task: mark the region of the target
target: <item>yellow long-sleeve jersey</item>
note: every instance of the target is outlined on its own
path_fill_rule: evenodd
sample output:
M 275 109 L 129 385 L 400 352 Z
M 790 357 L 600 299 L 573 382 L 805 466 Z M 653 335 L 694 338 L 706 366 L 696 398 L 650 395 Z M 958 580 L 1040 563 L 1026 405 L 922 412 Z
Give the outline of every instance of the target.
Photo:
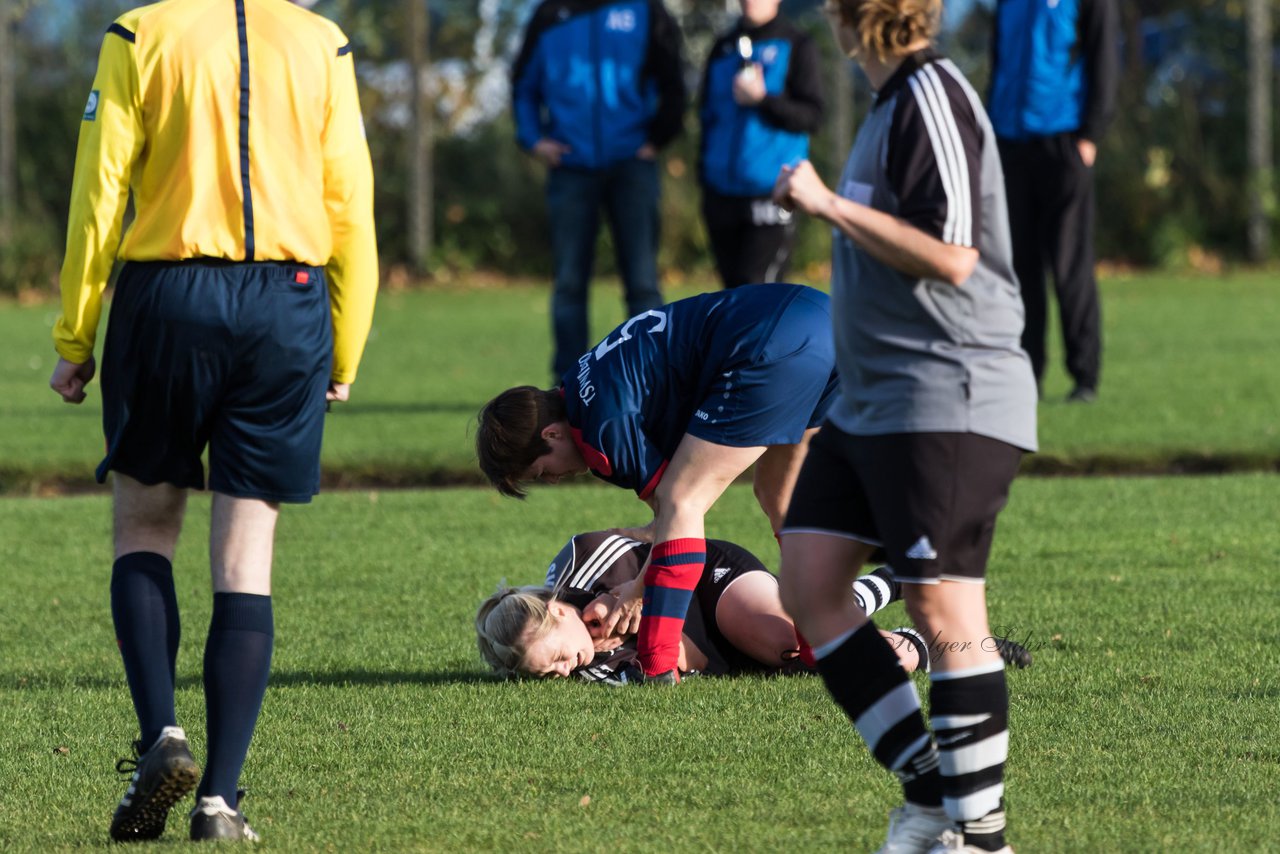
M 104 291 L 115 258 L 148 261 L 214 258 L 236 261 L 283 261 L 326 267 L 334 333 L 334 382 L 353 381 L 371 324 L 378 277 L 373 215 L 373 180 L 349 43 L 338 26 L 286 0 L 167 0 L 123 14 L 107 31 L 80 131 L 61 284 L 63 312 L 54 329 L 55 349 L 67 360 L 82 364 L 92 356 Z M 121 243 L 120 232 L 130 190 L 136 216 Z

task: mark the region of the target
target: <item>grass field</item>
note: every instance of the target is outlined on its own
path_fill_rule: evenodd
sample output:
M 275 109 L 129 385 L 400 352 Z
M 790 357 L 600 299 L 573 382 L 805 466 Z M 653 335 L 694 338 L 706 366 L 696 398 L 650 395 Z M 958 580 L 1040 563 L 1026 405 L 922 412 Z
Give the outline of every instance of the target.
M 277 644 L 273 679 L 243 782 L 251 790 L 244 810 L 265 838 L 262 851 L 866 851 L 878 845 L 896 788 L 872 763 L 816 678 L 689 681 L 674 691 L 492 681 L 482 675 L 469 626 L 474 607 L 501 579 L 532 581 L 573 530 L 636 522 L 639 505 L 621 491 L 564 485 L 518 504 L 478 490 L 331 493 L 282 517 L 276 575 Z M 1021 479 L 1002 521 L 990 572 L 994 620 L 1034 649 L 1034 667 L 1010 673 L 1013 737 L 1009 768 L 1011 839 L 1023 852 L 1271 851 L 1280 829 L 1274 782 L 1280 766 L 1275 706 L 1280 693 L 1280 627 L 1275 616 L 1273 572 L 1280 558 L 1280 478 L 1244 474 L 1230 477 Z M 0 500 L 0 541 L 6 543 L 5 589 L 0 606 L 0 848 L 19 852 L 104 848 L 107 819 L 124 786 L 111 769 L 135 727 L 107 609 L 108 501 L 91 497 Z M 179 662 L 179 715 L 201 757 L 203 721 L 199 665 L 209 606 L 204 567 L 205 501 L 196 501 L 178 560 L 178 586 L 186 630 Z M 746 488 L 734 486 L 709 519 L 712 534 L 741 541 L 775 564 L 776 550 Z M 186 823 L 175 816 L 167 839 L 182 839 Z M 903 620 L 899 605 L 880 624 Z
M 1101 399 L 1093 406 L 1067 406 L 1060 401 L 1070 385 L 1056 358 L 1041 409 L 1042 454 L 1027 460 L 1030 469 L 1073 472 L 1280 469 L 1280 381 L 1274 367 L 1280 353 L 1273 324 L 1280 315 L 1280 291 L 1271 275 L 1243 274 L 1215 279 L 1149 275 L 1103 282 L 1106 348 Z M 508 287 L 487 289 L 441 289 L 383 294 L 374 331 L 350 404 L 334 408 L 326 435 L 325 459 L 328 476 L 343 481 L 426 486 L 475 478 L 468 427 L 477 408 L 497 391 L 519 383 L 549 384 L 548 302 L 546 288 Z M 45 386 L 54 360 L 49 337 L 56 306 L 0 307 L 0 491 L 30 492 L 43 481 L 86 482 L 100 455 L 102 439 L 96 387 L 84 407 L 65 407 Z M 621 302 L 614 287 L 598 287 L 593 298 L 595 334 L 602 335 L 621 318 Z M 692 294 L 692 290 L 670 290 L 671 298 Z
M 475 607 L 498 583 L 539 581 L 546 562 L 574 531 L 646 522 L 646 509 L 621 490 L 578 485 L 538 491 L 523 505 L 477 489 L 326 492 L 311 508 L 287 510 L 281 521 L 275 579 L 277 640 L 271 687 L 243 781 L 251 792 L 244 809 L 271 851 L 864 851 L 878 846 L 897 787 L 874 764 L 816 678 L 690 680 L 675 691 L 496 682 L 483 674 L 470 627 Z M 1280 557 L 1280 375 L 1275 371 L 1280 294 L 1272 276 L 1244 274 L 1215 279 L 1146 275 L 1103 282 L 1107 346 L 1102 398 L 1092 407 L 1062 404 L 1069 383 L 1055 360 L 1040 410 L 1042 453 L 1028 459 L 1029 470 L 1098 472 L 1252 470 L 1231 476 L 1021 478 L 997 535 L 989 588 L 995 624 L 1034 650 L 1034 667 L 1010 673 L 1013 731 L 1009 769 L 1011 839 L 1021 852 L 1271 851 L 1280 829 L 1274 783 L 1280 767 L 1275 707 L 1280 695 L 1280 633 L 1273 576 Z M 125 786 L 112 767 L 136 733 L 108 607 L 109 503 L 103 494 L 50 498 L 22 497 L 85 485 L 102 447 L 96 389 L 85 407 L 65 407 L 47 388 L 54 305 L 0 305 L 0 495 L 4 590 L 0 598 L 0 851 L 66 851 L 104 847 L 109 814 Z M 475 478 L 468 427 L 479 404 L 508 384 L 548 382 L 547 294 L 539 287 L 385 293 L 353 400 L 329 416 L 324 464 L 337 483 L 440 484 Z M 178 558 L 178 587 L 186 631 L 179 663 L 178 709 L 199 758 L 204 751 L 200 657 L 210 608 L 206 577 L 207 499 L 197 498 Z M 747 487 L 733 487 L 708 519 L 710 535 L 739 541 L 776 565 L 776 547 Z M 615 289 L 596 290 L 594 331 L 601 335 L 621 317 Z M 886 628 L 906 622 L 899 605 L 877 619 Z M 186 822 L 175 816 L 167 839 L 183 840 Z

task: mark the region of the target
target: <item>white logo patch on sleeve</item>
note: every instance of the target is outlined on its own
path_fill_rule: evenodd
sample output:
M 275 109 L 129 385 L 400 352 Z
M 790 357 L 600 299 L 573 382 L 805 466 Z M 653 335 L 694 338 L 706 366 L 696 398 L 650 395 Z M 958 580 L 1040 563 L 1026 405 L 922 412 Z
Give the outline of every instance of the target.
M 97 114 L 100 98 L 100 93 L 97 89 L 90 91 L 83 115 L 83 121 L 95 121 Z

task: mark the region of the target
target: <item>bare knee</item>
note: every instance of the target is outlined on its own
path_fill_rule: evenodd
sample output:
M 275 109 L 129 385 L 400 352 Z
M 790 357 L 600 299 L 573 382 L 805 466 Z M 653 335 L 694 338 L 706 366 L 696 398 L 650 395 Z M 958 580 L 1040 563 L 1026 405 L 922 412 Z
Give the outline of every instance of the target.
M 182 525 L 186 504 L 186 490 L 167 484 L 145 485 L 132 478 L 117 473 L 113 477 L 113 504 L 115 553 L 116 557 L 135 552 L 154 552 L 172 560 Z
M 212 584 L 216 592 L 236 592 L 269 595 L 274 543 L 274 533 L 279 511 L 279 504 L 255 499 L 245 499 L 215 493 L 212 501 L 210 551 Z

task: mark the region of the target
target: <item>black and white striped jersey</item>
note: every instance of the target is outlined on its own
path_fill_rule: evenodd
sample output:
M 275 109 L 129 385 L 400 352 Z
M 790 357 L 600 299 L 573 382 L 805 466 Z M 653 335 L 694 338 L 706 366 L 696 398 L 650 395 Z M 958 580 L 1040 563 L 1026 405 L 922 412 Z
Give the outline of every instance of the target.
M 577 534 L 569 540 L 549 564 L 545 584 L 556 589 L 558 598 L 583 608 L 597 596 L 639 576 L 652 547 L 635 539 L 603 531 Z M 686 619 L 684 633 L 710 660 L 706 674 L 715 675 L 759 668 L 730 645 L 715 625 L 715 609 L 720 597 L 734 579 L 747 572 L 768 571 L 755 555 L 734 543 L 707 539 L 707 560 Z M 634 638 L 615 651 L 598 654 L 591 664 L 575 672 L 576 676 L 587 681 L 623 684 L 628 678 L 628 668 L 635 660 Z

